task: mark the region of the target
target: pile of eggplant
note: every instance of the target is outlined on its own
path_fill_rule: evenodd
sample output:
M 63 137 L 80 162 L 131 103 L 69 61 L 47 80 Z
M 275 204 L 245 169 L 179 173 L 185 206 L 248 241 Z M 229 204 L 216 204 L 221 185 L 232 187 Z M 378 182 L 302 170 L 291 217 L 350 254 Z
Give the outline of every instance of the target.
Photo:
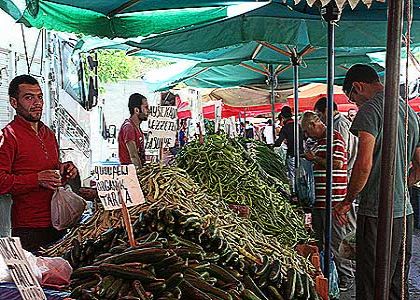
M 73 299 L 187 299 L 248 299 L 252 300 L 281 299 L 319 299 L 315 291 L 313 282 L 309 275 L 290 267 L 285 273 L 281 261 L 268 255 L 256 256 L 236 250 L 221 236 L 217 226 L 209 219 L 193 213 L 186 214 L 177 209 L 160 206 L 156 206 L 141 214 L 134 222 L 133 229 L 137 245 L 130 248 L 125 230 L 121 228 L 112 228 L 102 234 L 97 238 L 80 243 L 77 239 L 73 240 L 72 247 L 64 255 L 74 268 L 71 286 Z

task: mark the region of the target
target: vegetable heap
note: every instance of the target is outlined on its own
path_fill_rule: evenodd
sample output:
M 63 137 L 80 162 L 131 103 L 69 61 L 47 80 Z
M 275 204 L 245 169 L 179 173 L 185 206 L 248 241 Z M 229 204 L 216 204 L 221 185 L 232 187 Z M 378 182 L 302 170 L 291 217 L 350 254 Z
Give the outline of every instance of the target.
M 318 299 L 312 280 L 307 274 L 299 272 L 293 268 L 286 272 L 282 271 L 282 261 L 265 255 L 257 259 L 250 255 L 244 256 L 230 246 L 226 239 L 220 237 L 216 228 L 208 219 L 197 214 L 183 214 L 179 209 L 170 209 L 163 206 L 150 209 L 147 213 L 142 213 L 134 224 L 134 232 L 139 245 L 135 247 L 128 247 L 126 233 L 120 228 L 112 228 L 103 233 L 95 240 L 90 239 L 81 244 L 75 239 L 73 248 L 64 255 L 76 269 L 72 276 L 72 297 L 76 299 L 228 299 L 235 299 L 265 300 L 270 299 Z
M 255 227 L 264 234 L 277 236 L 282 245 L 294 245 L 299 242 L 308 240 L 307 234 L 304 227 L 304 219 L 287 200 L 284 194 L 278 192 L 273 186 L 269 186 L 260 176 L 260 170 L 255 164 L 249 165 L 243 157 L 245 151 L 234 147 L 232 142 L 224 136 L 218 135 L 207 136 L 203 145 L 196 141 L 191 142 L 180 151 L 177 156 L 177 165 L 184 170 L 200 185 L 207 189 L 210 195 L 222 201 L 229 203 L 249 206 L 251 210 L 251 218 Z

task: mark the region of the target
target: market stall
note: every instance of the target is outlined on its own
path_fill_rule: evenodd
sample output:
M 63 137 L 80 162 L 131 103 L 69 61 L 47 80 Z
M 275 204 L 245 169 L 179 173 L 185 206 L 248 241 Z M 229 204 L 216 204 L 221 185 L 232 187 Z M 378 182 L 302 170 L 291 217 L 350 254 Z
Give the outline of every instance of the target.
M 75 228 L 60 242 L 46 250 L 44 255 L 65 257 L 74 269 L 70 298 L 80 299 L 89 295 L 101 299 L 113 299 L 130 295 L 146 300 L 153 294 L 156 299 L 192 299 L 197 296 L 206 299 L 279 299 L 300 295 L 308 299 L 318 299 L 315 284 L 318 269 L 296 251 L 296 245 L 309 243 L 310 239 L 305 229 L 303 214 L 289 204 L 284 163 L 280 157 L 265 145 L 257 144 L 248 149 L 247 141 L 230 140 L 222 136 L 215 135 L 206 137 L 202 145 L 199 141 L 188 143 L 176 157 L 177 166 L 147 165 L 139 172 L 139 181 L 146 203 L 129 208 L 134 236 L 137 246 L 130 246 L 119 210 L 108 210 L 98 209 L 88 222 Z

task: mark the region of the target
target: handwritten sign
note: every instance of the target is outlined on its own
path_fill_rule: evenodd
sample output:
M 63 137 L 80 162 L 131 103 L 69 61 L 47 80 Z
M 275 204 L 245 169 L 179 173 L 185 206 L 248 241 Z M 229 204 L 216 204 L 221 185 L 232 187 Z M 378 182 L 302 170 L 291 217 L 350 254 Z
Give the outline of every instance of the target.
M 114 166 L 95 166 L 94 174 L 97 184 L 97 191 L 105 210 L 113 210 L 122 208 L 121 200 L 118 194 L 118 190 L 121 189 L 121 197 L 127 207 L 135 206 L 144 203 L 145 199 L 138 180 L 135 167 L 134 165 L 118 165 Z
M 148 133 L 145 148 L 148 149 L 154 149 L 167 148 L 175 146 L 175 143 L 177 131 L 177 110 L 176 106 L 149 106 L 148 129 Z
M 35 299 L 40 300 L 45 300 L 47 299 L 43 291 L 31 269 L 23 251 L 20 240 L 19 238 L 10 237 L 0 238 L 0 252 L 7 266 L 23 300 L 31 300 Z

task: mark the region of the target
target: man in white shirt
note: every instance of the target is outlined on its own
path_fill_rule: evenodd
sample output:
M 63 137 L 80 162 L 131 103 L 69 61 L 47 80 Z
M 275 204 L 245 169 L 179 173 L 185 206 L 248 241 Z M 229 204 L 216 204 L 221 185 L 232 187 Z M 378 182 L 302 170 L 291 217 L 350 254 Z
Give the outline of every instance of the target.
M 270 118 L 267 122 L 267 124 L 264 128 L 263 133 L 265 140 L 266 144 L 271 145 L 275 144 L 274 143 L 273 130 L 272 121 Z

